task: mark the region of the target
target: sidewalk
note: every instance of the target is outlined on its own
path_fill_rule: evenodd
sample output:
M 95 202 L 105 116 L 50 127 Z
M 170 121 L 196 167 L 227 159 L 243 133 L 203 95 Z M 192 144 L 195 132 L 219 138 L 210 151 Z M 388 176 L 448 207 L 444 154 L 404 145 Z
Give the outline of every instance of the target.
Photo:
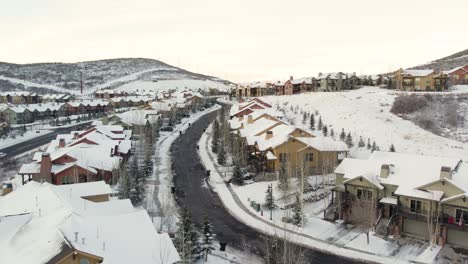
M 420 261 L 419 255 L 427 255 L 427 249 L 424 244 L 414 245 L 411 239 L 399 244 L 399 241 L 391 240 L 389 241 L 375 236 L 371 236 L 371 244 L 367 244 L 365 234 L 352 229 L 336 229 L 331 240 L 323 239 L 324 235 L 330 235 L 327 229 L 323 230 L 322 226 L 328 227 L 329 226 L 338 225 L 314 217 L 310 229 L 301 228 L 275 220 L 271 221 L 260 216 L 254 211 L 249 209 L 239 196 L 231 185 L 225 182 L 221 175 L 225 175 L 225 171 L 221 171 L 221 167 L 216 164 L 216 159 L 209 146 L 211 129 L 211 124 L 200 140 L 199 145 L 200 146 L 199 154 L 204 165 L 207 170 L 211 170 L 211 179 L 209 183 L 210 187 L 218 194 L 225 207 L 235 218 L 260 232 L 271 235 L 279 234 L 283 234 L 287 235 L 290 241 L 318 251 L 367 262 L 390 263 L 407 263 Z M 423 258 L 425 263 L 431 263 L 434 259 Z

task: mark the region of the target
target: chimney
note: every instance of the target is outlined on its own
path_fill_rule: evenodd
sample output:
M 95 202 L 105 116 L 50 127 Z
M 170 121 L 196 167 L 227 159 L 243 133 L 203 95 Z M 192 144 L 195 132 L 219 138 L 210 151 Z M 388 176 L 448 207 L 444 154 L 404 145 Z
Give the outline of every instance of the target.
M 390 172 L 390 166 L 387 164 L 383 164 L 381 167 L 380 177 L 383 178 L 387 178 L 389 176 Z
M 290 76 L 290 81 L 294 80 L 293 79 L 293 76 Z
M 112 148 L 111 147 L 110 153 L 110 157 L 113 157 L 114 153 L 114 149 Z
M 114 155 L 116 156 L 120 156 L 118 154 L 118 145 L 115 145 L 114 151 Z
M 74 137 L 72 138 L 77 139 L 79 138 L 79 133 L 78 132 L 74 132 Z
M 74 232 L 75 236 L 74 242 L 78 242 L 78 235 L 79 233 L 78 232 Z
M 64 138 L 60 138 L 59 141 L 59 148 L 64 148 L 66 144 L 65 143 L 65 139 Z
M 452 178 L 451 169 L 451 168 L 446 166 L 442 166 L 441 169 L 440 173 L 440 177 L 441 179 L 443 178 L 450 179 Z
M 51 183 L 51 169 L 52 165 L 51 158 L 49 153 L 45 152 L 46 153 L 42 153 L 42 155 L 40 165 L 41 165 L 40 170 L 40 178 L 43 182 L 44 181 Z
M 104 125 L 108 125 L 109 122 L 107 114 L 106 116 L 105 114 L 102 120 L 102 124 Z
M 268 140 L 273 137 L 273 132 L 271 131 L 267 131 L 265 137 L 266 140 Z
M 248 124 L 252 124 L 253 122 L 253 120 L 252 115 L 248 115 L 248 119 L 247 122 Z

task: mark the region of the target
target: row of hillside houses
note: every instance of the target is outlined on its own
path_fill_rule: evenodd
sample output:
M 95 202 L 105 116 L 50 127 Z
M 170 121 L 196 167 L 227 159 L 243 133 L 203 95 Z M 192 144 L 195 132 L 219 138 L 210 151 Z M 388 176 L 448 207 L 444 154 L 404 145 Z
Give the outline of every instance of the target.
M 58 186 L 47 183 L 40 183 L 32 181 L 4 196 L 0 196 L 0 238 L 2 263 L 46 263 L 50 264 L 63 263 L 95 264 L 99 263 L 112 264 L 144 263 L 167 264 L 177 263 L 181 260 L 171 239 L 167 233 L 157 233 L 150 217 L 146 211 L 142 209 L 134 208 L 128 199 L 121 200 L 109 197 L 114 194 L 110 186 L 102 181 Z
M 468 249 L 468 165 L 458 158 L 450 158 L 388 152 L 375 151 L 366 159 L 345 158 L 335 170 L 337 184 L 334 193 L 333 206 L 329 208 L 335 217 L 358 225 L 366 225 L 370 228 L 375 226 L 376 232 L 384 236 L 390 235 L 397 236 L 403 234 L 429 240 L 440 245 L 448 243 Z
M 289 80 L 272 82 L 256 82 L 240 85 L 239 84 L 236 90 L 236 95 L 238 98 L 245 97 L 255 97 L 269 95 L 289 95 L 307 92 L 328 91 L 337 91 L 355 89 L 362 85 L 376 85 L 379 76 L 358 76 L 354 73 L 349 74 L 349 73 L 336 72 L 334 73 L 319 73 L 317 77 L 308 77 L 295 79 L 291 76 Z
M 33 162 L 22 165 L 18 173 L 22 178 L 22 183 L 24 184 L 32 180 L 38 182 L 46 182 L 58 185 L 97 181 L 103 180 L 107 183 L 111 184 L 116 182 L 117 173 L 123 161 L 127 160 L 130 154 L 132 131 L 117 125 L 98 125 L 83 131 L 74 131 L 69 134 L 60 134 L 52 141 L 44 152 L 36 152 L 33 157 Z
M 253 100 L 233 106 L 230 111 L 231 118 L 229 121 L 230 130 L 236 140 L 242 142 L 242 145 L 248 155 L 248 159 L 257 172 L 286 174 L 289 176 L 295 176 L 299 167 L 305 168 L 308 173 L 328 173 L 332 171 L 346 155 L 348 148 L 343 142 L 323 137 L 316 137 L 309 131 L 291 125 L 281 120 L 282 113 L 273 110 L 269 104 L 257 98 Z
M 0 117 L 6 122 L 10 124 L 24 124 L 33 122 L 37 120 L 41 120 L 76 115 L 87 114 L 106 113 L 114 109 L 130 107 L 142 107 L 153 101 L 153 99 L 149 97 L 144 97 L 130 96 L 128 97 L 113 98 L 108 100 L 94 99 L 96 100 L 81 100 L 71 101 L 64 103 L 50 103 L 28 104 L 4 104 L 0 105 Z
M 19 104 L 26 104 L 49 103 L 62 103 L 74 100 L 74 98 L 72 95 L 64 94 L 39 94 L 34 92 L 22 91 L 9 91 L 5 92 L 0 92 L 0 103 Z

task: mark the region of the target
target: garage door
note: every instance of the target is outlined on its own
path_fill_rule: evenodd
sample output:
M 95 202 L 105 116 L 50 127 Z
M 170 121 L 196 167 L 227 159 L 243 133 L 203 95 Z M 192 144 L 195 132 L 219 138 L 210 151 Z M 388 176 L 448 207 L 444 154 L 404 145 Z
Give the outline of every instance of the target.
M 452 229 L 448 229 L 447 232 L 447 242 L 450 244 L 461 247 L 468 248 L 468 232 L 461 231 Z
M 426 222 L 422 221 L 418 221 L 404 218 L 403 223 L 403 232 L 408 235 L 428 240 L 429 238 L 428 226 Z

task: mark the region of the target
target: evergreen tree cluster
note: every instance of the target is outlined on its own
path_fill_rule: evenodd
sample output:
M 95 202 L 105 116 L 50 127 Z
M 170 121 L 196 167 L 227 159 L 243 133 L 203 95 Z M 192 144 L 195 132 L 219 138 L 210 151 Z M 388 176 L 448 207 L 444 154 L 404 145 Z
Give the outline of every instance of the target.
M 146 191 L 145 187 L 147 179 L 152 175 L 153 171 L 153 162 L 150 156 L 145 159 L 143 166 L 140 167 L 138 164 L 137 158 L 133 157 L 132 163 L 129 167 L 124 165 L 120 172 L 119 185 L 119 199 L 130 199 L 133 205 L 137 206 L 142 204 L 145 198 Z
M 191 263 L 201 258 L 202 249 L 201 244 L 199 240 L 199 234 L 196 229 L 191 215 L 187 208 L 183 208 L 181 214 L 180 220 L 177 224 L 177 231 L 175 235 L 174 243 L 178 252 L 183 263 Z

